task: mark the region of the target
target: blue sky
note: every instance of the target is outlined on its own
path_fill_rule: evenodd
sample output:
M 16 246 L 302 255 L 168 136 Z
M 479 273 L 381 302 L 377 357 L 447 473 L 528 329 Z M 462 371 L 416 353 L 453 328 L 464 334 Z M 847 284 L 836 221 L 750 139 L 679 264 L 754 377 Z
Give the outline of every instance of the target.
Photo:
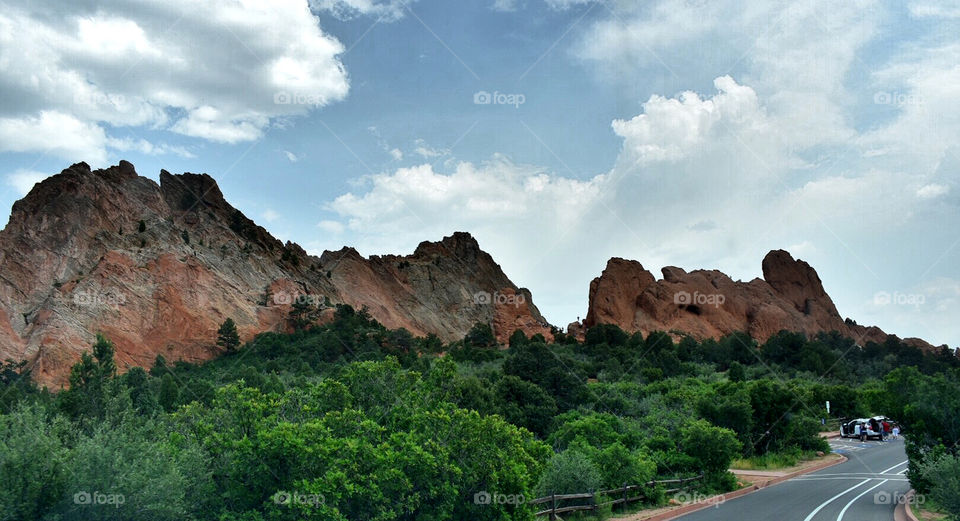
M 295 240 L 313 253 L 353 244 L 364 254 L 411 252 L 420 240 L 435 240 L 457 229 L 472 232 L 515 282 L 532 290 L 535 301 L 551 322 L 563 325 L 585 313 L 588 284 L 612 255 L 637 259 L 658 276 L 660 267 L 717 268 L 745 281 L 760 275 L 760 260 L 769 249 L 784 248 L 815 266 L 842 314 L 897 334 L 960 346 L 960 245 L 957 181 L 960 129 L 960 6 L 955 2 L 759 2 L 535 0 L 418 1 L 354 0 L 214 1 L 197 7 L 185 1 L 0 2 L 0 206 L 8 208 L 37 180 L 79 160 L 102 167 L 126 158 L 155 180 L 160 169 L 211 173 L 230 201 L 282 239 Z M 474 103 L 481 91 L 511 103 Z

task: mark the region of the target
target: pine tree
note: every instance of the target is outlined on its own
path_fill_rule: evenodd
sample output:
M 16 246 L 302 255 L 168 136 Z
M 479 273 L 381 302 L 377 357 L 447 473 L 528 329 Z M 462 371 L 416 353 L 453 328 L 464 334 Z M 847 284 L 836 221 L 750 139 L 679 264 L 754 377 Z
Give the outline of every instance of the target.
M 240 343 L 240 341 L 236 325 L 232 318 L 227 318 L 222 324 L 218 330 L 218 334 L 217 345 L 229 352 L 236 350 Z
M 176 382 L 171 373 L 167 372 L 162 379 L 158 399 L 159 404 L 165 411 L 169 412 L 173 410 L 179 397 L 179 390 Z

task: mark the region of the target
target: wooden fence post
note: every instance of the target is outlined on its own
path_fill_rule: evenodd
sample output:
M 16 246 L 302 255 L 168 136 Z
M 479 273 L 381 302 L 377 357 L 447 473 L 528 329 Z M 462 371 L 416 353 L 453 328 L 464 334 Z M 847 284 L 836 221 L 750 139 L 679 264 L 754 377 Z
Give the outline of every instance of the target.
M 549 516 L 550 521 L 556 521 L 557 517 L 556 516 L 557 502 L 555 493 L 554 493 L 552 494 L 551 495 L 551 499 L 552 509 L 550 513 L 550 518 Z
M 622 510 L 626 510 L 628 495 L 627 482 L 624 482 L 623 487 L 622 497 L 623 499 L 623 506 Z

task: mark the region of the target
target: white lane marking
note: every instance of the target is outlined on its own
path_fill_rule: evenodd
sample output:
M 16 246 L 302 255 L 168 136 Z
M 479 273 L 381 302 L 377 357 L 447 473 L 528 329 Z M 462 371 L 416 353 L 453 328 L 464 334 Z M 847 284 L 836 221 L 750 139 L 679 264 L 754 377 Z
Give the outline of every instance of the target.
M 790 481 L 810 481 L 833 480 L 847 480 L 845 481 L 863 479 L 863 477 L 861 476 L 846 477 L 848 478 L 840 477 L 834 477 L 812 478 L 797 478 Z M 889 481 L 908 482 L 909 480 L 904 477 L 902 478 L 885 478 Z M 867 478 L 870 479 L 882 479 L 879 477 L 875 477 L 873 478 Z
M 862 492 L 847 503 L 841 511 L 838 516 L 837 521 L 842 521 L 843 517 L 850 506 L 857 500 L 872 490 L 873 490 L 887 482 L 889 480 L 884 480 L 874 486 L 869 488 Z
M 811 521 L 816 514 L 825 507 L 832 502 L 849 492 L 870 481 L 870 479 L 866 479 L 855 485 L 827 500 L 822 503 L 807 516 L 803 521 Z
M 904 461 L 892 466 L 885 470 L 880 472 L 880 474 L 884 474 L 891 470 L 904 464 L 908 463 L 908 460 Z
M 886 474 L 884 473 L 862 472 L 851 472 L 847 473 L 822 473 L 808 474 L 795 479 L 802 479 L 807 477 L 830 476 L 846 476 L 857 477 L 861 479 L 869 478 L 880 479 L 887 477 L 895 477 L 899 475 L 899 473 Z
M 905 474 L 909 469 L 910 468 L 906 468 L 896 474 L 900 475 Z

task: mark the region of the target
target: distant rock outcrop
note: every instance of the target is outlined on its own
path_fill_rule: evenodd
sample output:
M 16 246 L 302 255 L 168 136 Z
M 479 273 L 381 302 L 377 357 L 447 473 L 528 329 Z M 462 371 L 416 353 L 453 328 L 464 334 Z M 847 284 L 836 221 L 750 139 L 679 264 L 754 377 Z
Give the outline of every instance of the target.
M 814 269 L 804 261 L 795 259 L 787 251 L 777 250 L 768 253 L 762 263 L 764 278 L 748 282 L 734 281 L 721 272 L 713 270 L 698 270 L 688 273 L 677 267 L 662 268 L 663 278 L 659 281 L 637 261 L 611 258 L 601 275 L 590 283 L 588 312 L 583 323 L 574 322 L 567 327 L 570 333 L 581 336 L 586 329 L 598 324 L 614 324 L 629 332 L 667 331 L 679 336 L 686 334 L 699 338 L 717 338 L 739 331 L 745 332 L 762 342 L 781 330 L 802 332 L 811 337 L 821 332 L 837 331 L 856 340 L 862 345 L 869 341 L 882 342 L 889 336 L 878 328 L 860 326 L 841 317 Z M 926 349 L 933 348 L 921 339 L 905 339 L 909 344 Z
M 529 292 L 515 286 L 471 235 L 459 232 L 438 242 L 422 242 L 412 255 L 362 258 L 352 247 L 312 257 L 294 242 L 284 244 L 226 202 L 215 180 L 206 174 L 160 172 L 160 184 L 138 175 L 132 164 L 123 160 L 116 166 L 98 171 L 81 162 L 36 185 L 27 196 L 14 204 L 9 223 L 0 233 L 0 358 L 28 359 L 39 382 L 57 387 L 64 383 L 71 366 L 91 344 L 97 331 L 116 342 L 119 367 L 150 366 L 158 353 L 171 360 L 201 361 L 216 356 L 215 331 L 228 316 L 235 320 L 244 341 L 259 332 L 286 330 L 290 306 L 297 297 L 368 308 L 373 317 L 392 328 L 404 327 L 416 335 L 435 334 L 447 341 L 461 338 L 476 321 L 491 323 L 498 338 L 505 342 L 514 329 L 549 335 L 550 327 L 533 304 Z

